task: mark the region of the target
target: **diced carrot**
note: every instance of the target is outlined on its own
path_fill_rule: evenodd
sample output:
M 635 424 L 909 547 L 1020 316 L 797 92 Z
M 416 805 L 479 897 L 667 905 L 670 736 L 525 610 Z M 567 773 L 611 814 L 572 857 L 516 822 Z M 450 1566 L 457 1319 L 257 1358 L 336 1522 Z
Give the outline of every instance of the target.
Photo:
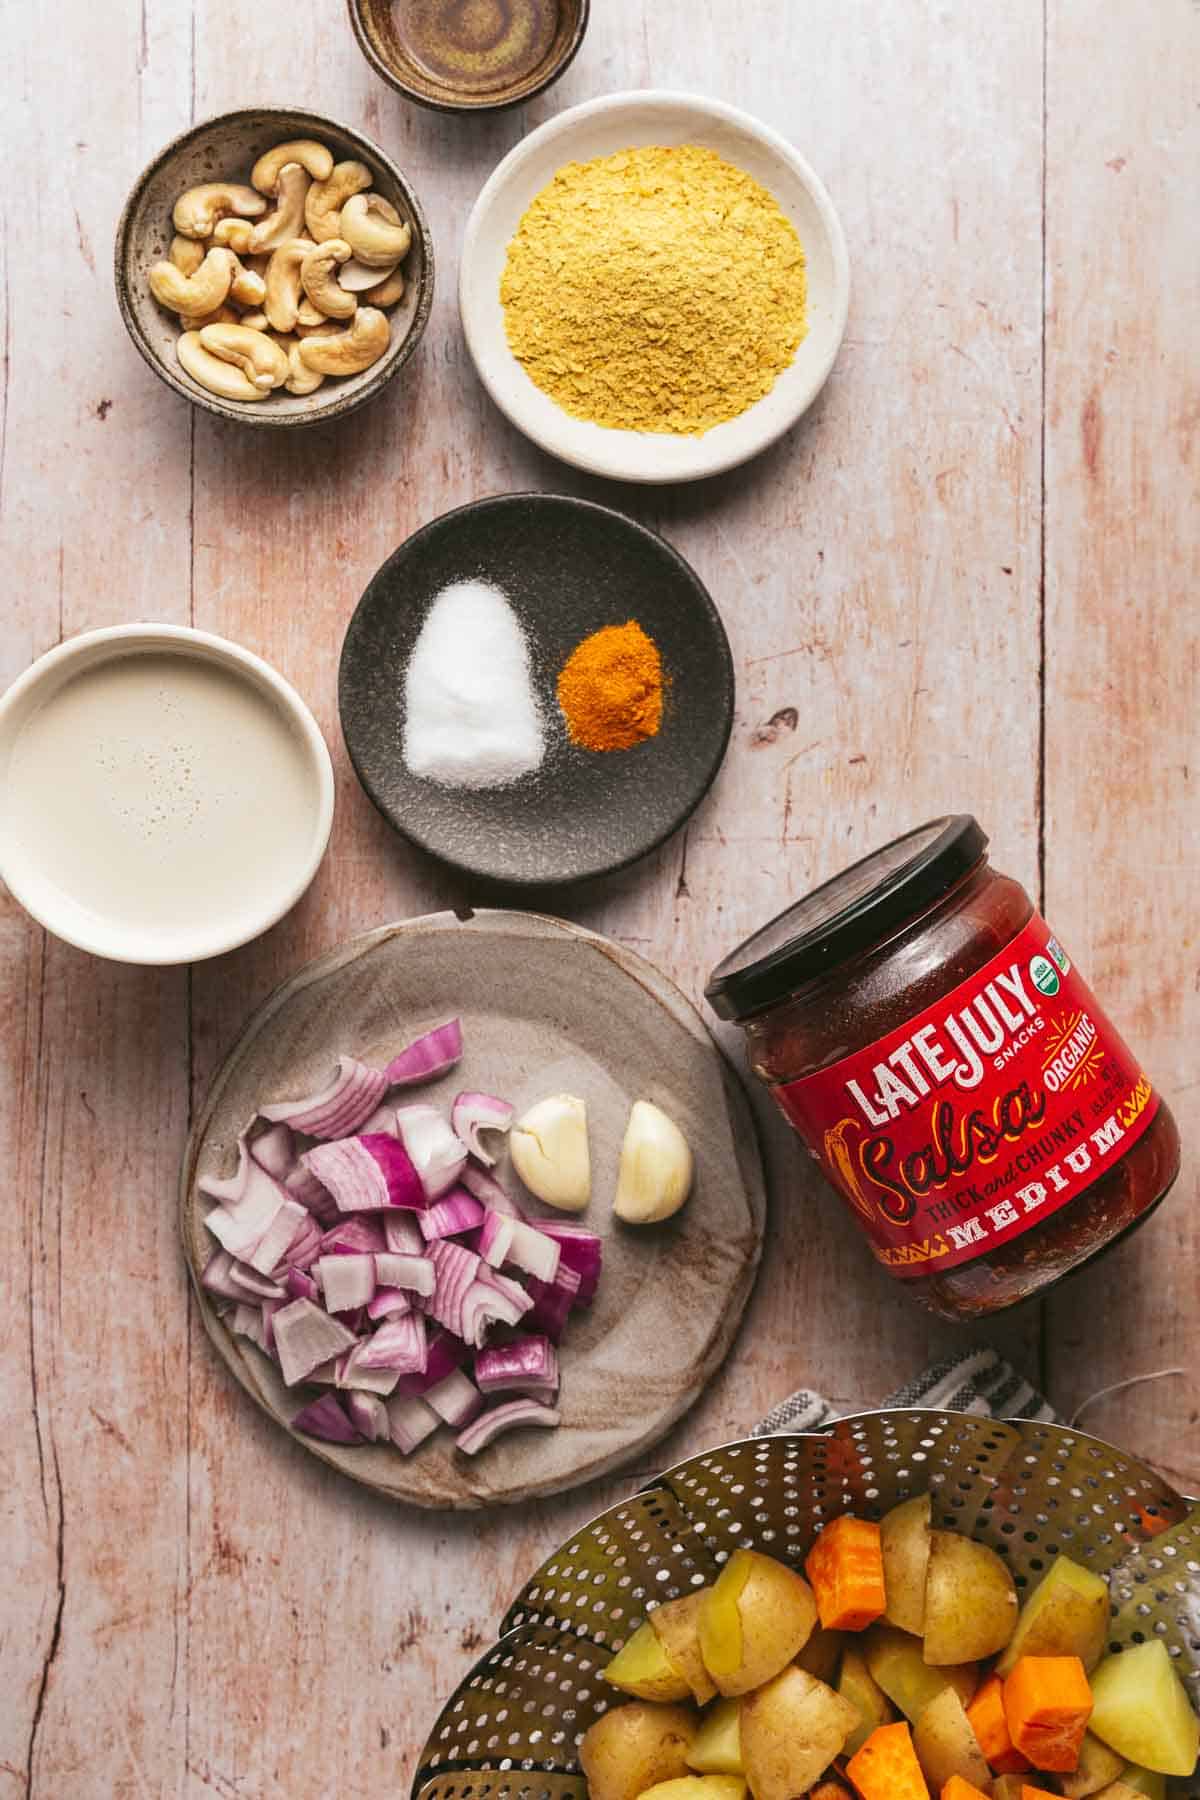
M 1022 1800 L 1056 1800 L 1055 1796 L 1048 1791 L 1033 1787 L 1028 1784 L 1022 1784 Z
M 1082 1661 L 1076 1656 L 1054 1657 L 1022 1656 L 1004 1682 L 1004 1707 L 1009 1733 L 1014 1747 L 1027 1757 L 1035 1769 L 1069 1773 L 1077 1768 L 1081 1744 L 1093 1709 L 1093 1698 Z
M 967 1708 L 967 1715 L 986 1761 L 996 1774 L 1020 1774 L 1028 1770 L 1029 1762 L 1013 1747 L 1004 1708 L 1004 1684 L 1002 1678 L 992 1675 L 984 1682 Z
M 941 1791 L 940 1800 L 988 1800 L 988 1796 L 964 1778 L 955 1773 L 944 1785 Z
M 863 1800 L 930 1800 L 928 1788 L 913 1746 L 910 1728 L 906 1721 L 876 1728 L 847 1766 L 847 1773 Z
M 851 1790 L 841 1781 L 827 1774 L 810 1791 L 808 1800 L 853 1800 Z
M 823 1629 L 861 1631 L 881 1616 L 887 1605 L 879 1525 L 844 1514 L 824 1527 L 806 1558 L 805 1569 L 815 1594 Z

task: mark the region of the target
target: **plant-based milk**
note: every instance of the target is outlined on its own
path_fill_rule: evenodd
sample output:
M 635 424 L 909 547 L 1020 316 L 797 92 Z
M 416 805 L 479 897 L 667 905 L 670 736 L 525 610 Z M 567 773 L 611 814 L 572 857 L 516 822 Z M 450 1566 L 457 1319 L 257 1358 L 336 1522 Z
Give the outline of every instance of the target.
M 65 895 L 87 914 L 152 940 L 236 929 L 242 917 L 250 930 L 268 906 L 307 873 L 318 827 L 319 793 L 311 753 L 298 728 L 255 680 L 201 655 L 144 651 L 110 657 L 80 670 L 31 713 L 19 731 L 0 788 L 0 827 L 13 877 Z

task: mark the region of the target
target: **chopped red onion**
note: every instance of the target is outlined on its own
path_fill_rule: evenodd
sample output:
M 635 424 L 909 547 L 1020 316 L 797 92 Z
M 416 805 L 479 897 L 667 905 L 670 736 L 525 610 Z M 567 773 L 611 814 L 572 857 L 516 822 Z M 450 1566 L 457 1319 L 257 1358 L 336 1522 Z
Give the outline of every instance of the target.
M 508 1258 L 516 1228 L 521 1222 L 510 1216 L 505 1216 L 489 1210 L 485 1215 L 475 1243 L 476 1251 L 490 1267 L 500 1269 Z
M 430 1298 L 426 1309 L 430 1317 L 454 1334 L 465 1339 L 463 1303 L 481 1265 L 479 1257 L 461 1245 L 448 1240 L 435 1240 L 428 1245 L 428 1253 L 435 1266 L 436 1282 L 434 1294 Z
M 424 1238 L 418 1223 L 426 1217 L 424 1213 L 418 1213 L 415 1219 L 409 1213 L 396 1209 L 392 1209 L 380 1215 L 385 1240 L 382 1249 L 397 1254 L 424 1255 Z
M 420 1211 L 428 1204 L 421 1177 L 407 1148 L 385 1134 L 378 1133 L 315 1146 L 300 1159 L 321 1180 L 343 1212 L 373 1211 L 395 1206 Z
M 537 1222 L 537 1229 L 560 1244 L 561 1265 L 574 1270 L 580 1277 L 580 1286 L 576 1301 L 579 1306 L 588 1306 L 596 1292 L 602 1268 L 603 1245 L 600 1236 L 583 1227 L 566 1221 L 543 1219 Z
M 320 1291 L 316 1282 L 310 1274 L 290 1265 L 286 1271 L 285 1284 L 288 1294 L 293 1298 L 304 1298 L 316 1303 L 320 1301 Z
M 201 1284 L 206 1290 L 221 1297 L 240 1303 L 245 1301 L 245 1289 L 242 1283 L 234 1281 L 232 1276 L 235 1260 L 225 1249 L 218 1249 L 211 1256 L 200 1278 Z
M 507 1391 L 521 1393 L 547 1403 L 552 1401 L 559 1388 L 559 1371 L 557 1354 L 553 1345 L 545 1335 L 517 1337 L 506 1345 L 489 1347 L 480 1351 L 475 1358 L 475 1378 L 478 1388 L 486 1395 Z
M 329 1442 L 351 1445 L 361 1443 L 364 1435 L 351 1420 L 335 1395 L 325 1394 L 305 1407 L 292 1418 L 292 1429 Z
M 388 1412 L 384 1401 L 380 1396 L 361 1392 L 350 1392 L 345 1403 L 346 1411 L 352 1423 L 365 1439 L 370 1442 L 386 1441 L 390 1435 Z
M 411 1313 L 384 1323 L 360 1348 L 359 1364 L 362 1368 L 395 1370 L 400 1375 L 423 1372 L 427 1364 L 427 1341 L 424 1320 L 419 1314 Z
M 246 1264 L 234 1260 L 229 1269 L 229 1282 L 239 1290 L 238 1299 L 245 1300 L 248 1293 L 259 1299 L 270 1300 L 284 1298 L 285 1287 Z
M 431 1080 L 445 1073 L 461 1059 L 463 1046 L 460 1019 L 454 1018 L 413 1041 L 388 1064 L 385 1073 L 388 1083 L 394 1086 L 404 1086 Z
M 284 1182 L 295 1166 L 297 1159 L 293 1134 L 287 1124 L 279 1123 L 272 1126 L 248 1144 L 250 1155 L 264 1170 L 278 1181 Z
M 455 1236 L 480 1226 L 485 1218 L 485 1210 L 481 1202 L 461 1186 L 455 1186 L 424 1212 L 417 1215 L 419 1230 L 425 1240 Z
M 322 1256 L 314 1266 L 327 1312 L 339 1314 L 348 1313 L 368 1304 L 377 1289 L 375 1258 L 370 1255 L 337 1254 Z
M 372 1322 L 391 1316 L 402 1316 L 413 1310 L 411 1295 L 398 1288 L 379 1286 L 367 1306 L 367 1315 Z
M 339 1389 L 371 1392 L 384 1397 L 392 1393 L 400 1377 L 398 1371 L 387 1369 L 372 1369 L 367 1367 L 364 1361 L 368 1340 L 361 1340 L 348 1352 L 337 1360 L 335 1375 L 336 1384 Z
M 483 1408 L 483 1397 L 466 1375 L 460 1370 L 456 1370 L 425 1391 L 424 1399 L 444 1423 L 458 1429 L 466 1427 Z
M 462 1304 L 463 1336 L 468 1344 L 477 1349 L 482 1345 L 490 1328 L 495 1324 L 518 1325 L 530 1308 L 530 1301 L 521 1289 L 519 1301 L 498 1289 L 494 1275 L 489 1271 L 490 1280 L 482 1278 L 472 1283 Z
M 526 1216 L 520 1207 L 495 1178 L 486 1171 L 468 1161 L 459 1178 L 461 1185 L 493 1211 L 522 1219 Z
M 325 1232 L 320 1241 L 321 1254 L 378 1254 L 387 1248 L 385 1233 L 379 1217 L 374 1215 L 355 1214 L 339 1220 Z
M 560 1264 L 560 1249 L 557 1242 L 533 1226 L 519 1221 L 512 1221 L 513 1229 L 506 1260 L 514 1266 L 542 1281 L 553 1284 L 557 1276 Z
M 262 1349 L 267 1351 L 267 1342 L 262 1311 L 260 1306 L 246 1302 L 238 1302 L 228 1316 L 227 1324 L 233 1334 L 247 1337 Z
M 443 1331 L 428 1337 L 426 1371 L 400 1376 L 397 1392 L 413 1396 L 421 1396 L 461 1365 L 468 1353 L 468 1347 L 450 1333 Z
M 327 1223 L 336 1218 L 338 1209 L 333 1197 L 312 1171 L 305 1167 L 303 1162 L 298 1162 L 284 1182 L 288 1195 L 306 1207 L 320 1222 Z
M 274 1335 L 285 1384 L 291 1386 L 302 1380 L 319 1365 L 354 1345 L 355 1333 L 306 1298 L 295 1299 L 273 1317 Z
M 394 1395 L 387 1403 L 389 1426 L 392 1441 L 403 1454 L 410 1454 L 441 1425 L 438 1416 L 424 1401 L 414 1396 Z
M 396 1115 L 397 1128 L 404 1147 L 415 1169 L 428 1201 L 436 1200 L 455 1184 L 467 1158 L 467 1151 L 436 1107 L 422 1104 L 400 1108 Z
M 509 1103 L 496 1097 L 476 1092 L 463 1092 L 456 1097 L 451 1110 L 451 1125 L 455 1133 L 467 1146 L 471 1154 L 490 1168 L 496 1162 L 496 1154 L 488 1150 L 481 1140 L 480 1133 L 484 1131 L 507 1133 L 512 1121 L 515 1108 Z
M 304 1269 L 309 1268 L 322 1251 L 322 1232 L 320 1224 L 311 1214 L 306 1214 L 304 1224 L 287 1248 L 283 1261 L 283 1265 Z M 284 1276 L 277 1268 L 274 1272 L 280 1280 Z
M 267 1275 L 283 1261 L 290 1246 L 305 1229 L 309 1216 L 305 1209 L 293 1200 L 284 1200 L 271 1223 L 253 1250 L 242 1259 L 261 1274 Z
M 260 1311 L 262 1315 L 264 1348 L 277 1361 L 278 1355 L 274 1338 L 273 1323 L 274 1315 L 288 1302 L 285 1294 L 282 1298 L 262 1300 Z
M 322 1139 L 340 1139 L 352 1133 L 379 1103 L 388 1087 L 387 1075 L 344 1055 L 339 1057 L 336 1075 L 318 1092 L 295 1102 L 277 1102 L 260 1108 L 261 1116 L 273 1122 L 283 1122 L 306 1135 Z
M 206 1225 L 222 1246 L 234 1257 L 247 1259 L 271 1225 L 288 1196 L 284 1189 L 250 1156 L 243 1144 L 238 1172 L 234 1177 L 220 1180 L 199 1179 L 199 1190 L 223 1203 L 206 1215 Z
M 557 1427 L 561 1422 L 560 1412 L 531 1399 L 520 1398 L 482 1414 L 456 1437 L 456 1447 L 466 1455 L 476 1455 L 502 1433 L 521 1426 Z
M 530 1330 L 544 1333 L 556 1343 L 561 1342 L 570 1312 L 575 1303 L 579 1288 L 579 1277 L 574 1271 L 560 1266 L 557 1277 L 553 1283 L 546 1283 L 533 1276 L 528 1281 L 528 1294 L 533 1304 L 526 1321 Z
M 426 1297 L 433 1294 L 435 1286 L 435 1271 L 433 1262 L 427 1256 L 414 1256 L 387 1252 L 375 1256 L 376 1279 L 379 1284 L 402 1289 Z

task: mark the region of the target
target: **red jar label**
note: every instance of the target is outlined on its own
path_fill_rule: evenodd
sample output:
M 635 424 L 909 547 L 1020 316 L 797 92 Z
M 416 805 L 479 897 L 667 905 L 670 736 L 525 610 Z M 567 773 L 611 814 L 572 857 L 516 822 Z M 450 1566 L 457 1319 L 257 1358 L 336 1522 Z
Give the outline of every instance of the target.
M 891 1033 L 821 1071 L 772 1089 L 778 1102 L 862 1225 L 880 1261 L 902 1280 L 944 1271 L 989 1253 L 1069 1203 L 1126 1153 L 1154 1119 L 1159 1097 L 1045 923 L 1037 914 L 1003 951 L 939 1001 Z

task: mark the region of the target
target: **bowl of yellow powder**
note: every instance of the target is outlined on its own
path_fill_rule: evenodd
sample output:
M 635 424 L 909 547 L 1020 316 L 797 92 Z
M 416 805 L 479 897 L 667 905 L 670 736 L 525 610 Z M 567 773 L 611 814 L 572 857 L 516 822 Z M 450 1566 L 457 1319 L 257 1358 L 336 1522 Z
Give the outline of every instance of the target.
M 626 481 L 665 483 L 703 478 L 747 461 L 785 433 L 811 404 L 830 372 L 846 327 L 849 279 L 845 240 L 828 193 L 803 157 L 773 129 L 723 103 L 696 96 L 649 91 L 605 97 L 571 109 L 531 133 L 501 162 L 481 192 L 468 222 L 461 265 L 460 306 L 467 343 L 484 387 L 508 418 L 546 451 L 594 473 Z

